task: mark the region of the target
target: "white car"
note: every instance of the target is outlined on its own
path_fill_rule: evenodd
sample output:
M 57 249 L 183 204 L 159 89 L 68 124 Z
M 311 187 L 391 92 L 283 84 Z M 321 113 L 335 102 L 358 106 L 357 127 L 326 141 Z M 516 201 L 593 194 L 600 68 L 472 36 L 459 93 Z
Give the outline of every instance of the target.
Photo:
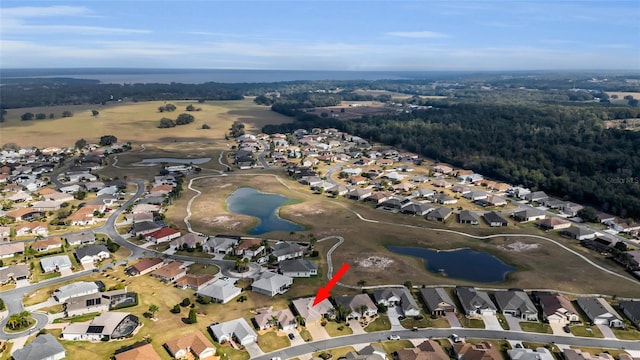
M 397 335 L 389 335 L 388 339 L 391 340 L 400 340 L 400 337 Z

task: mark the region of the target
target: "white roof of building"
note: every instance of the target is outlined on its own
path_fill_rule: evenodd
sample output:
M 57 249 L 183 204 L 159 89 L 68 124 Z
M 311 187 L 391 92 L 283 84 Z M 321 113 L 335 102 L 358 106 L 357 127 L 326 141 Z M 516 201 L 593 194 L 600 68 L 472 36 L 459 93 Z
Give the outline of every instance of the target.
M 231 335 L 234 335 L 241 341 L 247 337 L 257 337 L 257 335 L 250 326 L 244 318 L 240 318 L 233 320 L 210 326 L 210 330 L 217 339 L 225 338 Z

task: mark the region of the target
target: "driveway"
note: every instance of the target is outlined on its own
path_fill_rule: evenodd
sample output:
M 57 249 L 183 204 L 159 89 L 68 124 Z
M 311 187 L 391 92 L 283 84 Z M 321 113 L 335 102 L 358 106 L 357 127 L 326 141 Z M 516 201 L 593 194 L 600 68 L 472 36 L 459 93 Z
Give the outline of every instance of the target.
M 599 327 L 598 328 L 602 333 L 605 338 L 616 338 L 616 337 L 611 328 L 610 329 L 607 325 L 599 324 L 595 326 Z
M 61 269 L 60 271 L 61 277 L 68 276 L 73 274 L 73 270 L 69 269 Z
M 94 263 L 92 262 L 90 263 L 83 263 L 82 265 L 84 270 L 92 270 L 96 268 Z
M 522 331 L 520 324 L 521 319 L 519 318 L 508 315 L 505 315 L 507 322 L 511 331 Z
M 289 330 L 291 331 L 286 331 L 287 335 L 292 334 L 294 335 L 294 339 L 292 340 L 290 340 L 292 346 L 300 345 L 305 343 L 304 339 L 301 336 L 298 330 L 294 328 L 295 329 Z
M 28 279 L 23 279 L 25 280 L 17 280 L 16 282 L 16 286 L 14 287 L 18 288 L 30 285 L 30 283 Z
M 353 332 L 353 334 L 364 334 L 366 333 L 362 327 L 358 320 L 349 320 L 349 325 Z
M 399 315 L 397 311 L 397 307 L 389 307 L 387 310 L 387 315 L 389 319 L 391 326 L 391 330 L 400 330 L 404 329 L 401 324 L 399 319 L 398 318 Z
M 455 313 L 451 312 L 447 312 L 446 314 L 446 318 L 452 328 L 460 328 L 462 327 Z
M 257 343 L 246 344 L 245 348 L 250 355 L 250 358 L 258 357 L 259 356 L 264 355 L 264 353 L 260 348 Z
M 492 315 L 483 315 L 482 318 L 484 321 L 485 325 L 485 329 L 490 330 L 503 330 L 502 326 L 501 326 L 497 317 L 498 316 Z
M 310 334 L 314 342 L 315 341 L 329 339 L 330 337 L 326 331 L 324 327 L 323 327 L 319 324 L 310 324 L 306 326 L 306 327 Z
M 563 330 L 564 324 L 560 323 L 551 323 L 549 324 L 552 330 L 554 335 L 561 336 L 574 336 L 570 333 L 567 333 Z

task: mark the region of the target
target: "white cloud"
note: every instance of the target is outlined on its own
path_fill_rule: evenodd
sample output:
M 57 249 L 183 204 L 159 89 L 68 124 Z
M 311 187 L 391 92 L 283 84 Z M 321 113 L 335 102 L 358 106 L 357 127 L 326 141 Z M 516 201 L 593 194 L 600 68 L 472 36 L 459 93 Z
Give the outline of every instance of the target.
M 77 6 L 60 6 L 34 7 L 29 6 L 25 7 L 20 7 L 4 8 L 0 13 L 2 18 L 22 18 L 45 17 L 68 16 L 75 16 L 88 15 L 92 13 L 91 10 L 85 7 Z
M 449 36 L 442 33 L 431 31 L 413 31 L 411 32 L 387 32 L 386 35 L 390 36 L 408 38 L 445 38 Z

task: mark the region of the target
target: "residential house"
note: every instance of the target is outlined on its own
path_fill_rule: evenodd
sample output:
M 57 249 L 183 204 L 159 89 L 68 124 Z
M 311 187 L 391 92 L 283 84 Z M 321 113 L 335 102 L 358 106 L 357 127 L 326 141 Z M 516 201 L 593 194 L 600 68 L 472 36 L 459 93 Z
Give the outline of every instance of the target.
M 529 297 L 526 292 L 518 290 L 508 290 L 506 291 L 496 291 L 494 295 L 497 304 L 503 314 L 508 315 L 529 321 L 538 321 L 538 310 Z
M 507 204 L 507 200 L 502 197 L 493 195 L 489 195 L 484 201 L 486 202 L 488 206 L 506 206 Z
M 111 303 L 109 299 L 103 297 L 102 293 L 94 293 L 90 294 L 72 297 L 71 297 L 64 301 L 64 313 L 65 317 L 69 317 L 92 313 L 101 313 L 109 310 Z
M 567 324 L 571 322 L 578 322 L 580 319 L 575 309 L 569 300 L 563 294 L 539 294 L 538 300 L 543 311 L 543 319 L 551 323 Z
M 459 221 L 461 224 L 465 224 L 478 225 L 479 221 L 478 220 L 478 215 L 474 212 L 467 210 L 462 210 L 459 214 Z
M 5 243 L 0 243 L 0 259 L 9 258 L 14 256 L 17 254 L 23 254 L 25 249 L 25 242 L 7 242 Z
M 507 350 L 507 354 L 510 360 L 555 360 L 555 358 L 551 352 L 547 349 L 543 347 L 540 347 L 534 350 L 530 349 L 518 348 Z
M 48 236 L 48 225 L 44 222 L 30 222 L 28 223 L 20 224 L 15 227 L 16 232 L 16 236 L 35 235 Z
M 404 182 L 397 184 L 392 186 L 392 188 L 395 192 L 402 193 L 406 193 L 416 188 L 416 186 L 410 183 Z
M 583 240 L 592 239 L 597 235 L 589 229 L 583 227 L 575 226 L 571 226 L 560 231 L 561 235 L 575 239 L 580 241 Z
M 369 189 L 360 188 L 356 188 L 351 190 L 344 196 L 348 199 L 360 201 L 372 195 L 372 191 Z
M 302 257 L 306 248 L 307 247 L 291 242 L 279 242 L 271 246 L 270 250 L 271 250 L 270 256 L 275 258 L 276 263 L 287 259 L 292 259 Z
M 376 303 L 384 305 L 388 307 L 397 307 L 400 314 L 407 317 L 420 315 L 420 309 L 408 288 L 404 287 L 399 287 L 397 288 L 388 288 L 378 289 L 373 292 L 373 296 Z
M 196 358 L 201 360 L 212 359 L 216 358 L 216 348 L 211 341 L 206 338 L 200 331 L 195 331 L 166 342 L 164 346 L 174 359 L 183 359 Z
M 348 187 L 347 186 L 338 184 L 332 188 L 327 191 L 335 196 L 345 196 L 351 189 Z
M 144 236 L 152 233 L 161 229 L 163 227 L 152 221 L 141 221 L 139 222 L 134 222 L 131 231 L 135 237 Z
M 254 316 L 254 320 L 256 324 L 258 329 L 263 330 L 268 329 L 272 327 L 276 327 L 283 331 L 289 331 L 295 329 L 297 325 L 296 319 L 292 312 L 288 308 L 280 310 L 274 311 L 270 308 L 264 309 Z
M 615 359 L 611 354 L 607 353 L 601 353 L 597 355 L 593 355 L 587 352 L 583 352 L 582 350 L 578 349 L 564 348 L 562 355 L 565 360 L 613 360 Z M 625 355 L 621 355 L 621 358 Z
M 153 213 L 141 212 L 143 213 L 138 213 L 129 215 L 132 219 L 132 221 L 135 225 L 135 223 L 146 222 L 152 222 L 154 221 L 154 217 Z M 156 230 L 160 228 L 160 226 L 156 229 Z
M 203 246 L 207 240 L 207 236 L 199 234 L 188 233 L 170 242 L 170 247 L 177 249 L 184 248 L 194 249 L 199 246 Z
M 344 355 L 344 359 L 353 360 L 385 360 L 387 357 L 386 351 L 380 345 L 374 344 L 370 344 L 359 350 L 358 352 L 354 351 L 349 352 Z
M 115 360 L 161 360 L 160 356 L 157 353 L 154 349 L 151 343 L 144 342 L 142 343 L 137 343 L 131 346 L 126 347 L 125 349 L 117 352 L 114 355 Z
M 64 219 L 72 225 L 75 226 L 84 226 L 96 224 L 98 221 L 98 217 L 94 214 L 104 212 L 106 206 L 102 205 L 86 205 L 79 209 L 73 214 Z
M 396 197 L 394 196 L 385 201 L 381 203 L 377 206 L 379 208 L 393 210 L 402 211 L 405 207 L 410 205 L 413 202 L 408 198 Z
M 265 250 L 265 246 L 262 245 L 262 240 L 253 238 L 251 239 L 244 239 L 237 245 L 235 249 L 235 253 L 237 256 L 241 256 L 245 257 L 250 258 L 261 255 Z
M 87 264 L 107 259 L 110 257 L 110 253 L 105 245 L 100 244 L 96 245 L 92 245 L 78 248 L 75 251 L 75 255 L 79 262 L 83 264 Z
M 2 267 L 0 267 L 0 284 L 4 284 L 21 280 L 27 280 L 30 276 L 30 270 L 28 265 L 24 264 L 16 264 L 18 265 L 13 265 Z
M 43 201 L 36 201 L 32 203 L 31 204 L 31 209 L 41 211 L 55 211 L 60 209 L 61 207 L 62 202 L 58 201 L 45 200 Z
M 432 171 L 435 173 L 442 174 L 444 175 L 449 174 L 453 172 L 453 168 L 451 166 L 443 164 L 438 164 L 440 165 L 435 165 L 431 167 L 431 171 Z
M 612 328 L 624 328 L 624 323 L 621 317 L 605 299 L 593 297 L 577 297 L 577 303 L 592 323 L 598 325 L 605 325 Z
M 147 258 L 139 261 L 135 264 L 130 266 L 125 269 L 125 273 L 129 276 L 137 276 L 144 275 L 151 272 L 156 270 L 163 266 L 163 260 L 160 258 Z
M 438 342 L 434 340 L 428 339 L 413 348 L 407 348 L 401 349 L 396 351 L 396 356 L 397 360 L 449 360 L 449 356 L 443 349 Z
M 415 190 L 411 193 L 411 197 L 414 198 L 430 198 L 434 196 L 435 192 L 435 191 L 425 188 Z
M 76 184 L 73 185 L 71 185 L 58 188 L 60 192 L 67 194 L 73 194 L 81 190 L 81 186 Z
M 225 237 L 214 237 L 208 239 L 203 245 L 203 251 L 212 254 L 228 254 L 233 252 L 234 248 L 238 243 L 238 239 Z
M 518 211 L 513 213 L 512 216 L 516 221 L 522 222 L 526 222 L 531 221 L 540 220 L 545 218 L 545 213 L 542 211 L 534 209 L 525 209 L 527 210 Z
M 310 261 L 305 259 L 287 259 L 279 262 L 278 266 L 278 270 L 280 274 L 293 278 L 298 277 L 309 277 L 317 275 L 318 266 Z
M 274 296 L 278 294 L 284 294 L 290 288 L 293 283 L 293 279 L 290 277 L 271 272 L 265 271 L 260 274 L 259 278 L 255 280 L 252 284 L 252 291 L 260 293 L 266 295 L 270 296 Z
M 626 300 L 624 301 L 620 301 L 619 304 L 620 309 L 621 309 L 626 317 L 633 323 L 636 328 L 640 329 L 640 301 L 634 300 L 630 301 Z
M 364 199 L 365 202 L 369 202 L 377 205 L 382 203 L 386 201 L 391 198 L 391 195 L 385 192 L 375 192 L 368 197 Z
M 444 288 L 419 288 L 419 296 L 430 315 L 437 316 L 444 316 L 448 313 L 457 313 L 455 304 L 447 293 Z
M 306 297 L 293 300 L 292 305 L 297 314 L 304 318 L 306 325 L 319 324 L 322 319 L 334 317 L 334 307 L 328 299 L 322 301 L 317 304 L 313 305 L 315 298 L 313 297 Z
M 372 317 L 377 315 L 377 307 L 375 304 L 367 294 L 358 294 L 356 295 L 346 295 L 335 297 L 334 298 L 336 306 L 340 305 L 351 311 L 347 318 L 350 319 L 354 319 L 358 320 L 362 317 Z
M 173 190 L 173 186 L 171 185 L 159 185 L 152 187 L 149 191 L 149 195 L 153 197 L 160 197 L 164 196 L 168 194 Z
M 46 215 L 41 211 L 33 208 L 23 207 L 24 208 L 19 208 L 15 210 L 9 211 L 4 216 L 15 221 L 31 221 L 37 219 L 42 218 Z
M 257 342 L 257 335 L 243 317 L 233 320 L 209 326 L 209 329 L 216 341 L 220 343 L 228 342 L 232 341 L 244 346 Z
M 77 233 L 65 235 L 65 239 L 68 245 L 72 246 L 87 245 L 94 244 L 96 240 L 94 234 L 90 232 L 83 232 L 81 233 Z
M 454 185 L 453 184 L 445 180 L 441 179 L 437 179 L 432 182 L 433 186 L 443 188 L 450 188 Z
M 465 342 L 453 343 L 453 349 L 456 359 L 461 360 L 502 360 L 503 358 L 501 354 L 500 349 L 495 347 L 490 343 L 485 341 L 475 344 Z
M 412 201 L 402 208 L 402 213 L 408 214 L 412 215 L 423 216 L 436 209 L 436 208 L 430 205 L 423 203 Z
M 468 187 L 463 185 L 457 184 L 453 186 L 452 185 L 451 191 L 454 193 L 462 194 L 463 195 L 471 193 L 473 191 Z
M 5 199 L 14 203 L 22 203 L 28 201 L 32 199 L 32 195 L 28 192 L 20 191 L 16 193 L 7 197 Z M 13 214 L 11 211 L 8 216 L 13 216 Z M 38 209 L 34 209 L 32 210 L 36 210 Z
M 81 281 L 77 281 L 67 285 L 63 285 L 53 292 L 53 298 L 57 301 L 61 303 L 65 303 L 68 299 L 81 296 L 98 293 L 100 291 L 100 287 L 94 282 Z
M 44 239 L 35 241 L 30 244 L 31 248 L 39 252 L 45 252 L 62 248 L 62 241 L 60 237 L 52 237 Z
M 427 220 L 430 220 L 443 222 L 452 214 L 452 210 L 448 208 L 438 208 L 430 212 L 427 216 Z
M 496 315 L 497 308 L 485 291 L 478 291 L 472 287 L 457 286 L 455 291 L 467 316 L 484 315 Z
M 184 267 L 184 263 L 177 261 L 173 261 L 156 270 L 150 275 L 159 279 L 163 282 L 169 283 L 174 281 L 186 275 L 186 268 Z
M 61 336 L 64 340 L 75 341 L 95 341 L 120 339 L 129 337 L 139 327 L 140 323 L 139 318 L 127 312 L 104 312 L 92 320 L 88 323 L 72 323 L 63 330 Z
M 57 340 L 52 334 L 40 334 L 32 342 L 20 349 L 14 351 L 10 356 L 15 360 L 58 360 L 66 358 L 66 350 Z
M 164 242 L 168 242 L 172 240 L 180 237 L 181 235 L 180 231 L 172 228 L 166 227 L 159 229 L 144 236 L 146 240 L 155 243 L 153 244 L 158 244 Z
M 540 203 L 548 199 L 548 195 L 545 192 L 541 191 L 535 191 L 524 195 L 524 199 L 530 202 L 535 202 Z
M 560 208 L 562 212 L 570 217 L 574 217 L 578 215 L 578 212 L 584 208 L 584 206 L 582 205 L 571 202 L 565 202 Z
M 592 239 L 581 240 L 580 244 L 585 247 L 593 250 L 599 252 L 608 252 L 612 250 L 618 241 L 615 237 L 606 234 L 602 234 Z
M 486 223 L 492 227 L 508 226 L 508 221 L 498 213 L 496 212 L 489 212 L 482 215 Z
M 439 204 L 446 205 L 451 205 L 457 203 L 458 201 L 457 199 L 446 194 L 442 193 L 438 193 L 431 196 L 431 199 L 435 202 Z
M 478 190 L 476 191 L 472 191 L 465 194 L 463 196 L 467 199 L 471 201 L 484 200 L 490 195 L 485 192 L 485 191 Z
M 186 274 L 186 275 L 180 278 L 175 281 L 175 286 L 181 289 L 191 289 L 197 291 L 201 290 L 206 286 L 210 284 L 216 279 L 215 276 L 207 274 L 199 275 L 190 274 Z
M 553 230 L 566 229 L 571 227 L 571 222 L 554 216 L 549 218 L 538 220 L 536 224 L 543 230 Z
M 233 281 L 220 279 L 213 282 L 207 285 L 201 289 L 197 291 L 196 295 L 201 296 L 206 296 L 210 297 L 213 301 L 225 304 L 230 301 L 241 293 L 242 289 L 236 287 Z

